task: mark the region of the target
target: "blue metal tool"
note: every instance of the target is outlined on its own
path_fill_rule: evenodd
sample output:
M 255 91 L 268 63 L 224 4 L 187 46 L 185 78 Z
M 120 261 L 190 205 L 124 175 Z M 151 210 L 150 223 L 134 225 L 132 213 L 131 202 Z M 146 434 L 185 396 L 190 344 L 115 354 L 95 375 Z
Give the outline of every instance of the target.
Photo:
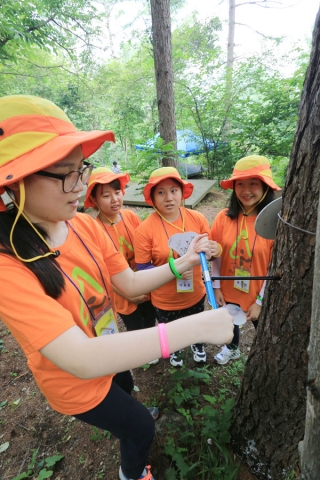
M 181 256 L 185 254 L 188 249 L 191 242 L 198 234 L 194 232 L 184 232 L 186 233 L 172 235 L 168 242 L 168 246 L 177 252 Z M 200 258 L 205 284 L 208 300 L 209 303 L 213 309 L 217 309 L 218 307 L 215 297 L 212 285 L 205 254 L 204 252 L 200 252 Z
M 212 285 L 210 273 L 209 272 L 205 254 L 204 252 L 201 252 L 200 255 L 201 264 L 204 277 L 204 280 L 209 303 L 213 309 L 217 309 L 218 307 L 215 297 Z

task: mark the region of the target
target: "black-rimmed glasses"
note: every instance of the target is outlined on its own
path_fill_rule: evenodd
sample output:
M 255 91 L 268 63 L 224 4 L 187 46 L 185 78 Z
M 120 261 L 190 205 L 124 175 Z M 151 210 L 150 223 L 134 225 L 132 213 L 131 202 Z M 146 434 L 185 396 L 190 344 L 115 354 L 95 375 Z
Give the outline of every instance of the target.
M 55 174 L 50 172 L 42 171 L 38 171 L 34 173 L 34 174 L 46 177 L 58 179 L 62 180 L 62 188 L 64 193 L 68 193 L 72 191 L 76 186 L 80 178 L 83 184 L 87 184 L 93 169 L 93 165 L 87 162 L 84 162 L 84 166 L 78 170 L 74 170 L 66 174 Z

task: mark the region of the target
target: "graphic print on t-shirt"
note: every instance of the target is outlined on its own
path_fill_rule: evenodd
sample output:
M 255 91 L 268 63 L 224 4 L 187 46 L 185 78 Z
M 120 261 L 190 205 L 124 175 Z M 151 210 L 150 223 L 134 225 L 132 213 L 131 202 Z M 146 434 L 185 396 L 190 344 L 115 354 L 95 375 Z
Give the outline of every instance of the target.
M 130 268 L 134 271 L 136 271 L 136 265 L 134 259 L 134 250 L 132 245 L 127 241 L 125 237 L 121 235 L 119 238 L 119 250 L 124 256 Z
M 232 268 L 230 271 L 230 273 L 234 274 L 236 268 L 240 268 L 241 270 L 245 270 L 250 271 L 252 259 L 252 253 L 250 249 L 249 240 L 247 237 L 247 232 L 243 229 L 237 237 L 234 243 L 231 247 L 229 251 L 230 258 L 234 260 L 232 263 Z
M 105 306 L 108 301 L 106 293 L 103 287 L 94 279 L 87 273 L 79 267 L 75 267 L 72 271 L 72 278 L 76 283 L 81 293 L 86 300 L 94 316 L 95 316 L 95 311 L 100 310 Z M 87 307 L 80 295 L 80 316 L 82 323 L 86 326 L 91 318 Z M 97 293 L 97 296 L 93 295 L 86 299 L 85 289 L 86 291 L 86 283 L 88 291 L 88 287 L 91 294 L 93 290 Z

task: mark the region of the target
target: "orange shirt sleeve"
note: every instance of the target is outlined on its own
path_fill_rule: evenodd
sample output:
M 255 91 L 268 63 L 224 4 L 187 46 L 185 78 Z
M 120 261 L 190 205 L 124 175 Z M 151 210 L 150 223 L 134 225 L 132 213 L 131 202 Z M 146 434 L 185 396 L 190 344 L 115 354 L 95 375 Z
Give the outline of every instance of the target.
M 36 277 L 24 264 L 12 257 L 0 253 L 0 317 L 15 337 L 26 355 L 29 367 L 39 387 L 52 407 L 59 412 L 70 415 L 85 412 L 100 403 L 110 388 L 113 375 L 87 380 L 81 380 L 59 368 L 39 353 L 41 348 L 75 325 L 82 329 L 89 338 L 94 336 L 90 314 L 86 305 L 90 305 L 92 312 L 97 313 L 109 302 L 108 296 L 113 302 L 113 295 L 110 277 L 129 267 L 121 254 L 115 250 L 111 242 L 105 236 L 94 220 L 86 214 L 78 214 L 70 223 L 77 233 L 76 235 L 69 226 L 69 233 L 66 241 L 60 248 L 59 265 L 69 278 L 65 277 L 65 289 L 57 300 L 49 297 Z

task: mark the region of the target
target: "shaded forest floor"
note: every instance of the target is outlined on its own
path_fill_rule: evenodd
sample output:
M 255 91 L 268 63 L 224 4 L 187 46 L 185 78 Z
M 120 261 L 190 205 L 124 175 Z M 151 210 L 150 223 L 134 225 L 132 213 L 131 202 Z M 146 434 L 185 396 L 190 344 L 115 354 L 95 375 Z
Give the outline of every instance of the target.
M 15 340 L 1 321 L 0 323 L 0 480 L 11 480 L 27 471 L 35 450 L 39 451 L 34 456 L 34 469 L 30 470 L 28 478 L 49 478 L 39 476 L 38 471 L 42 468 L 53 471 L 51 478 L 57 480 L 94 480 L 99 479 L 114 480 L 118 479 L 119 457 L 119 445 L 116 439 L 88 425 L 80 423 L 73 418 L 59 414 L 51 409 L 35 383 L 27 367 L 25 358 Z M 165 455 L 163 448 L 164 439 L 163 426 L 166 420 L 166 410 L 170 410 L 169 399 L 166 393 L 171 386 L 170 380 L 172 373 L 168 360 L 161 359 L 159 363 L 149 368 L 140 368 L 133 371 L 136 390 L 133 395 L 144 404 L 160 406 L 162 414 L 157 423 L 157 432 L 151 454 L 152 471 L 157 480 L 165 480 L 164 473 L 171 465 L 169 457 Z M 222 367 L 217 365 L 213 358 L 219 349 L 215 346 L 206 346 L 207 358 L 207 368 L 212 378 L 210 385 L 203 385 L 201 393 L 215 395 L 223 388 L 229 398 L 235 398 L 240 384 L 242 370 L 253 340 L 254 330 L 250 322 L 241 329 L 240 347 L 242 354 L 242 362 L 234 362 Z M 225 206 L 227 198 L 225 193 L 217 189 L 213 189 L 196 208 L 203 213 L 211 224 L 216 214 Z M 240 465 L 237 480 L 255 480 L 244 465 Z M 196 369 L 190 349 L 185 349 L 185 363 L 188 369 Z M 133 208 L 142 218 L 145 214 L 144 208 Z M 216 474 L 201 478 L 221 480 Z M 53 468 L 45 464 L 51 462 L 57 462 Z M 57 461 L 56 455 L 64 456 L 61 460 Z

